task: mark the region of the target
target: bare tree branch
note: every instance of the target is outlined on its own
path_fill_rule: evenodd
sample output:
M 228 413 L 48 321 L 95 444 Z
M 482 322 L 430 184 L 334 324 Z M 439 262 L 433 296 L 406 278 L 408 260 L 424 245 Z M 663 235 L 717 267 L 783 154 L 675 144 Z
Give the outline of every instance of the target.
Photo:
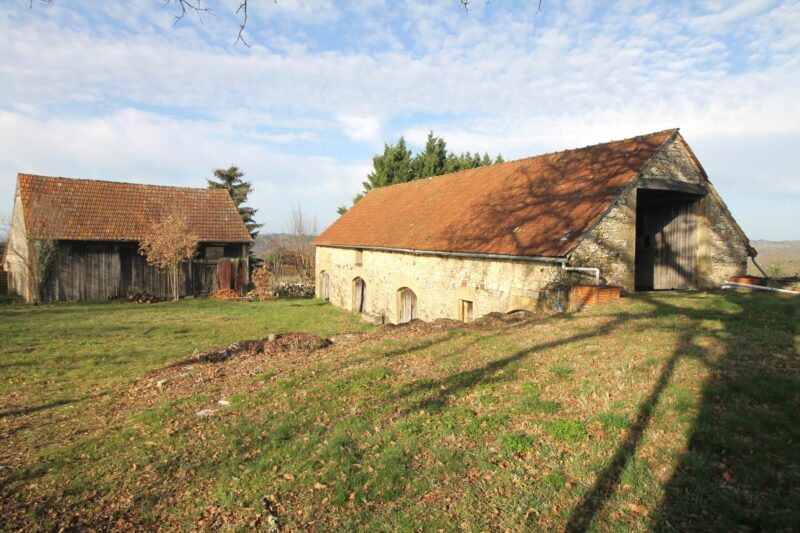
M 242 0 L 238 8 L 237 9 L 236 14 L 242 12 L 243 16 L 242 20 L 236 40 L 234 44 L 237 44 L 241 41 L 245 46 L 250 47 L 249 43 L 244 39 L 243 34 L 248 21 L 248 0 Z

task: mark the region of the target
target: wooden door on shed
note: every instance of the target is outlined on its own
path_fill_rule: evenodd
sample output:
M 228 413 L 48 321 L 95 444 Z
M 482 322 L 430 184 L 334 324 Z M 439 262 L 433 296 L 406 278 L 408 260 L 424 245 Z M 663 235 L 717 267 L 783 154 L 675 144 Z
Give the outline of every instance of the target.
M 235 269 L 232 260 L 227 258 L 220 258 L 217 263 L 217 285 L 220 290 L 228 290 L 233 288 Z
M 696 288 L 697 225 L 697 197 L 671 197 L 666 199 L 647 202 L 637 213 L 636 285 L 641 288 L 664 289 L 683 289 Z
M 417 318 L 417 298 L 414 292 L 411 289 L 405 288 L 400 290 L 400 323 L 404 323 L 409 322 Z

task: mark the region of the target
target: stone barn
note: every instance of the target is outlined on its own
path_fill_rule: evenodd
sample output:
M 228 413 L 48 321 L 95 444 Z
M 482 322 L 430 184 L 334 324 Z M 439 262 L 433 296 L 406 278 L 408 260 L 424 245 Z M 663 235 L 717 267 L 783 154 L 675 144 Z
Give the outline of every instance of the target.
M 195 260 L 184 264 L 181 273 L 180 295 L 204 295 L 216 289 L 217 265 L 220 259 L 229 258 L 240 265 L 240 271 L 246 279 L 248 251 L 252 239 L 227 191 L 210 189 L 161 186 L 18 174 L 11 226 L 3 263 L 9 275 L 9 292 L 31 302 L 33 293 L 30 273 L 37 256 L 30 251 L 45 245 L 57 251 L 48 257 L 38 292 L 43 301 L 102 300 L 125 297 L 130 294 L 144 294 L 166 298 L 173 294 L 168 273 L 150 265 L 138 251 L 139 242 L 155 223 L 171 212 L 185 214 L 199 242 Z
M 468 320 L 493 312 L 520 310 L 560 310 L 567 305 L 570 288 L 578 284 L 600 284 L 620 287 L 623 293 L 665 289 L 698 289 L 718 287 L 732 276 L 744 275 L 748 258 L 756 254 L 692 151 L 677 129 L 622 140 L 537 156 L 371 190 L 315 240 L 317 295 L 340 307 L 393 323 L 441 318 Z

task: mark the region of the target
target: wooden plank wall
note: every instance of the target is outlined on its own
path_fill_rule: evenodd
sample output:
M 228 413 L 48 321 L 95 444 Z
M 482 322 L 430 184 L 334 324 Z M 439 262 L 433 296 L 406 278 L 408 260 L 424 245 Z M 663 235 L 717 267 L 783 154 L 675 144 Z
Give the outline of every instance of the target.
M 697 211 L 699 202 L 697 197 L 687 195 L 665 194 L 663 198 L 653 197 L 642 203 L 637 210 L 636 286 L 641 288 L 664 289 L 687 289 L 696 287 L 697 281 L 698 218 Z
M 135 246 L 128 244 L 69 244 L 61 244 L 49 277 L 50 281 L 45 289 L 45 301 L 59 301 L 106 300 L 126 297 L 130 294 L 144 293 L 163 298 L 170 298 L 172 294 L 171 284 L 168 273 L 148 264 L 145 258 L 137 253 Z M 216 262 L 202 260 L 183 264 L 181 271 L 180 292 L 181 296 L 193 295 L 204 296 L 216 291 Z

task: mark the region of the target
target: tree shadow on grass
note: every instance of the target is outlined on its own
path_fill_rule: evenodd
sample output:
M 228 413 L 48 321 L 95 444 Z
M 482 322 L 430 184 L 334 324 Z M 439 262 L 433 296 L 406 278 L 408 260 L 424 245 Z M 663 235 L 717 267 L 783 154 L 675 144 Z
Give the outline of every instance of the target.
M 800 385 L 800 357 L 797 350 L 798 319 L 800 315 L 800 299 L 755 296 L 738 300 L 743 309 L 738 319 L 726 322 L 727 345 L 724 356 L 710 364 L 711 376 L 704 385 L 699 413 L 694 423 L 688 443 L 668 484 L 655 519 L 655 529 L 672 531 L 751 530 L 796 530 L 800 522 Z
M 653 525 L 660 530 L 681 530 L 786 529 L 800 522 L 800 494 L 796 489 L 800 480 L 800 417 L 796 391 L 800 390 L 800 366 L 794 341 L 797 330 L 797 302 L 758 296 L 744 298 L 730 294 L 722 297 L 741 307 L 736 314 L 674 307 L 663 300 L 643 297 L 655 306 L 658 314 L 680 314 L 696 323 L 698 327 L 687 327 L 646 399 L 641 403 L 635 419 L 607 465 L 573 510 L 566 528 L 570 531 L 587 531 L 619 486 L 621 477 L 639 447 L 656 407 L 671 379 L 677 364 L 683 358 L 698 358 L 712 373 L 704 385 L 699 414 L 691 430 L 690 441 L 666 490 Z M 723 343 L 723 355 L 713 358 L 697 340 L 711 335 Z M 723 328 L 714 332 L 700 327 L 699 321 L 716 319 L 722 322 Z
M 85 395 L 85 397 L 73 399 L 65 399 L 54 401 L 49 403 L 36 406 L 31 406 L 15 409 L 0 412 L 0 419 L 14 417 L 22 416 L 70 404 L 79 402 L 89 397 Z
M 494 360 L 480 367 L 452 374 L 442 379 L 438 380 L 415 382 L 403 387 L 398 393 L 390 398 L 391 403 L 399 399 L 423 396 L 420 400 L 414 401 L 402 411 L 406 413 L 413 412 L 420 410 L 431 410 L 440 408 L 446 404 L 448 398 L 481 385 L 496 383 L 511 378 L 505 374 L 505 370 L 517 363 L 537 353 L 601 335 L 609 334 L 633 318 L 631 314 L 624 312 L 618 315 L 612 320 L 597 327 L 581 333 L 534 345 L 502 358 Z

